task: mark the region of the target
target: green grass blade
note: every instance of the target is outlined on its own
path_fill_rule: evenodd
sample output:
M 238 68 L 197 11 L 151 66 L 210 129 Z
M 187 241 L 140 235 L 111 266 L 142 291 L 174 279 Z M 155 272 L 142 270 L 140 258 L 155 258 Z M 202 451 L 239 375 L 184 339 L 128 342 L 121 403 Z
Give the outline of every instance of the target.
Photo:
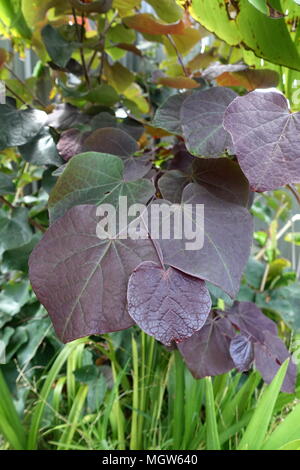
M 26 438 L 25 431 L 22 424 L 12 399 L 10 391 L 0 369 L 0 428 L 2 432 L 6 437 L 6 438 L 14 449 L 19 450 L 26 448 Z
M 282 423 L 278 425 L 276 429 L 272 432 L 271 436 L 267 439 L 262 448 L 264 450 L 277 450 L 289 442 L 292 441 L 300 440 L 300 404 L 298 404 L 284 419 Z
M 238 450 L 256 450 L 260 449 L 262 445 L 273 414 L 274 407 L 284 380 L 289 362 L 287 359 L 282 365 L 278 371 L 271 384 L 265 389 L 258 402 L 253 415 L 239 444 Z
M 205 377 L 206 391 L 206 441 L 207 439 L 206 446 L 207 450 L 219 450 L 221 449 L 218 431 L 217 425 L 217 421 L 213 389 L 211 377 Z
M 73 438 L 79 423 L 82 412 L 86 399 L 88 391 L 88 385 L 81 385 L 74 399 L 68 418 L 67 428 L 65 430 L 59 442 L 57 450 L 61 450 L 65 447 L 69 447 L 72 443 Z
M 87 340 L 83 338 L 65 345 L 57 357 L 47 375 L 47 377 L 43 386 L 39 397 L 40 399 L 38 403 L 35 407 L 32 416 L 29 432 L 27 445 L 27 449 L 32 450 L 37 449 L 38 445 L 38 437 L 40 425 L 45 407 L 47 403 L 47 400 L 52 388 L 53 383 L 57 380 L 59 374 L 61 369 L 74 349 L 78 347 L 78 345 L 83 343 Z

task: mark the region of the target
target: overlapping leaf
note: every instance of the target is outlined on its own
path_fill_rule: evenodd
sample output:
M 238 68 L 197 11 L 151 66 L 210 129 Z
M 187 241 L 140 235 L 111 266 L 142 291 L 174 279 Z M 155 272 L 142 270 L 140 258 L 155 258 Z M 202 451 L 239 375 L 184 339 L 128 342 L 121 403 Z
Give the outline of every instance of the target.
M 44 165 L 48 164 L 51 165 L 60 166 L 63 162 L 58 153 L 57 149 L 56 144 L 50 131 L 48 127 L 44 127 L 32 140 L 27 143 L 23 145 L 18 147 L 19 152 L 25 160 L 33 164 L 38 165 Z
M 175 23 L 164 23 L 159 21 L 152 15 L 148 13 L 143 13 L 127 17 L 122 20 L 129 28 L 132 28 L 141 33 L 146 33 L 154 35 L 167 34 L 184 34 L 185 28 L 183 21 L 181 20 Z
M 226 319 L 218 316 L 214 317 L 210 315 L 209 319 L 199 332 L 197 332 L 190 338 L 182 343 L 178 344 L 178 348 L 191 372 L 195 378 L 202 378 L 208 376 L 213 376 L 223 374 L 234 368 L 234 363 L 230 355 L 229 350 L 230 340 L 235 336 L 235 331 L 230 322 Z
M 204 324 L 210 311 L 211 305 L 211 300 L 204 281 L 192 277 L 172 268 L 164 269 L 155 263 L 144 262 L 135 269 L 129 280 L 127 297 L 128 301 L 128 313 L 139 326 L 147 333 L 153 336 L 158 340 L 167 345 L 171 345 L 173 341 L 178 343 L 192 336 L 194 332 L 200 330 Z
M 225 88 L 219 88 L 215 87 L 201 91 L 195 92 L 187 98 L 183 103 L 180 110 L 180 118 L 183 134 L 187 148 L 192 154 L 197 155 L 216 157 L 220 156 L 226 149 L 230 148 L 232 143 L 230 136 L 223 127 L 223 123 L 224 113 L 227 107 L 237 95 L 233 90 Z
M 271 382 L 276 374 L 280 366 L 290 355 L 282 340 L 277 335 L 277 327 L 275 323 L 263 314 L 259 308 L 252 302 L 235 302 L 232 308 L 226 312 L 228 319 L 241 333 L 231 341 L 230 349 L 231 355 L 237 367 L 241 370 L 247 370 L 253 361 L 267 383 Z M 281 390 L 291 394 L 294 390 L 296 374 L 296 365 L 290 362 L 282 388 Z
M 39 300 L 43 304 L 50 314 L 57 334 L 61 340 L 65 342 L 91 334 L 99 334 L 124 329 L 132 326 L 133 321 L 126 311 L 126 296 L 128 279 L 135 268 L 143 261 L 151 261 L 158 262 L 157 254 L 150 239 L 137 240 L 99 239 L 96 234 L 98 219 L 96 215 L 96 207 L 89 205 L 81 205 L 72 208 L 61 218 L 53 224 L 36 247 L 31 255 L 29 264 L 30 268 L 29 275 L 34 290 Z
M 300 153 L 299 149 L 300 139 L 299 135 L 300 127 L 300 113 L 289 113 L 287 100 L 279 93 L 274 92 L 268 93 L 252 92 L 247 95 L 237 98 L 229 105 L 224 118 L 224 126 L 231 135 L 240 166 L 247 177 L 253 190 L 260 192 L 275 189 L 286 184 L 300 182 Z
M 74 156 L 68 163 L 63 173 L 57 182 L 51 193 L 49 200 L 49 208 L 50 216 L 52 221 L 60 217 L 70 208 L 75 205 L 84 204 L 95 204 L 108 203 L 113 204 L 117 209 L 119 196 L 127 196 L 128 206 L 135 203 L 146 203 L 154 194 L 155 190 L 153 184 L 149 181 L 145 179 L 139 179 L 135 181 L 125 181 L 123 175 L 124 169 L 124 165 L 121 159 L 113 155 L 91 152 L 86 153 Z
M 247 209 L 238 205 L 225 201 L 214 196 L 206 189 L 195 183 L 191 183 L 184 189 L 181 202 L 184 214 L 186 210 L 186 220 L 193 221 L 195 233 L 195 240 L 200 241 L 202 235 L 204 242 L 203 247 L 196 249 L 191 248 L 187 249 L 187 240 L 183 234 L 182 239 L 171 238 L 169 239 L 159 238 L 159 243 L 162 249 L 165 263 L 193 276 L 209 281 L 218 286 L 234 298 L 239 288 L 241 276 L 249 256 L 252 239 L 252 219 Z M 200 204 L 204 204 L 204 220 L 197 215 L 196 208 Z M 154 203 L 161 205 L 166 204 L 170 205 L 169 201 L 159 200 Z M 171 224 L 175 225 L 174 217 L 171 213 Z M 170 217 L 162 212 L 160 217 Z M 155 223 L 155 217 L 151 217 L 151 223 Z M 151 224 L 149 223 L 148 227 L 151 234 Z
M 182 93 L 173 95 L 166 100 L 158 109 L 155 115 L 153 122 L 153 126 L 164 129 L 171 133 L 179 135 L 183 134 L 182 133 L 181 123 L 180 116 L 180 109 L 184 101 L 190 93 L 188 92 Z

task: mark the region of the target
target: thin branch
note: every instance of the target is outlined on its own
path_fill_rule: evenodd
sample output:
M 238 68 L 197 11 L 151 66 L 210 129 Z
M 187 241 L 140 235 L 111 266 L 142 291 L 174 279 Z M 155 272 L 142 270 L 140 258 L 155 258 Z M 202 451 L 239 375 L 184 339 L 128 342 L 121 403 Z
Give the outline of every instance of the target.
M 170 43 L 173 47 L 176 53 L 177 57 L 179 63 L 182 68 L 183 72 L 186 77 L 188 77 L 189 74 L 188 73 L 183 62 L 183 60 L 179 51 L 174 40 L 173 39 L 171 35 L 167 34 L 166 36 L 168 39 Z
M 294 184 L 290 183 L 292 184 L 288 184 L 287 187 L 293 194 L 295 197 L 299 205 L 300 205 L 300 195 L 298 191 L 297 190 L 297 189 Z
M 45 108 L 46 106 L 38 97 L 33 94 L 33 93 L 27 85 L 10 67 L 5 64 L 2 66 L 19 82 L 32 97 L 35 101 L 37 101 L 40 105 L 41 106 Z
M 80 32 L 76 14 L 76 12 L 73 6 L 72 7 L 72 13 L 74 20 L 76 32 L 78 40 L 81 44 L 80 48 L 79 48 L 82 65 L 86 82 L 89 88 L 91 88 L 90 80 L 85 60 L 83 48 L 83 35 L 82 31 Z M 83 24 L 82 27 L 83 29 Z
M 4 204 L 8 206 L 9 208 L 13 209 L 15 208 L 12 203 L 2 196 L 0 196 L 0 201 Z
M 28 107 L 30 107 L 30 105 L 21 97 L 13 90 L 6 84 L 8 83 L 5 83 L 5 86 L 8 91 L 13 95 L 22 103 Z

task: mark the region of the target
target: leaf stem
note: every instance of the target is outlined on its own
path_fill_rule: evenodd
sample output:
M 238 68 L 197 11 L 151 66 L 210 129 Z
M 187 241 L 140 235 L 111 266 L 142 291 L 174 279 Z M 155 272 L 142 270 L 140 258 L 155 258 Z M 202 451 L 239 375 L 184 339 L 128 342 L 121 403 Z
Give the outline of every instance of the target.
M 4 68 L 23 86 L 26 91 L 32 96 L 33 100 L 37 101 L 41 107 L 45 108 L 46 106 L 38 97 L 34 95 L 34 94 L 23 80 L 19 77 L 18 76 L 10 67 L 5 64 L 4 63 Z
M 183 72 L 186 77 L 188 77 L 189 74 L 188 73 L 183 62 L 183 60 L 179 51 L 174 40 L 173 39 L 171 35 L 167 34 L 166 36 L 170 43 L 173 47 L 176 53 L 177 57 L 179 63 L 182 68 Z
M 6 84 L 8 83 L 5 83 L 5 86 L 8 91 L 17 98 L 20 102 L 24 104 L 25 106 L 30 107 L 30 105 L 21 97 L 11 88 Z
M 91 88 L 90 80 L 87 67 L 86 64 L 83 49 L 83 34 L 82 30 L 80 33 L 75 9 L 72 5 L 71 10 L 72 8 L 72 13 L 74 20 L 75 27 L 78 40 L 81 44 L 79 50 L 83 69 L 85 78 L 88 88 Z M 84 14 L 82 14 L 82 18 L 84 19 Z M 84 27 L 82 23 L 82 28 Z
M 287 187 L 293 194 L 295 197 L 299 205 L 300 205 L 300 195 L 297 189 L 294 184 L 290 183 L 292 184 L 288 184 Z

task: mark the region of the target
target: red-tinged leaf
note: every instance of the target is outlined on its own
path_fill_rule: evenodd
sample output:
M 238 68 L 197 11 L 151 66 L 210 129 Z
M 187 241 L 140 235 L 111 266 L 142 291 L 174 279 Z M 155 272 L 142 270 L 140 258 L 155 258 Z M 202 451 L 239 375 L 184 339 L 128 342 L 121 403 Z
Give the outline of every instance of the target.
M 253 362 L 254 356 L 254 350 L 253 343 L 249 337 L 249 336 L 242 334 L 238 334 L 231 340 L 230 345 L 230 354 L 234 362 L 236 368 L 241 372 L 249 370 Z
M 129 280 L 127 297 L 128 301 L 128 313 L 139 326 L 147 333 L 168 346 L 174 341 L 179 343 L 191 336 L 203 327 L 211 308 L 211 301 L 209 293 L 203 281 L 187 275 L 173 268 L 163 269 L 160 265 L 150 262 L 144 262 L 135 269 Z
M 184 359 L 189 369 L 195 378 L 202 378 L 208 376 L 213 376 L 223 374 L 234 368 L 234 363 L 230 355 L 229 350 L 230 340 L 234 337 L 235 333 L 234 329 L 228 320 L 219 316 L 215 317 L 210 316 L 206 323 L 199 332 L 197 332 L 190 338 L 182 343 L 178 344 L 178 348 Z
M 34 290 L 40 302 L 45 306 L 51 317 L 57 334 L 62 341 L 67 342 L 86 335 L 99 334 L 125 329 L 133 325 L 133 321 L 126 311 L 126 305 L 127 285 L 129 277 L 133 271 L 141 262 L 146 260 L 158 262 L 158 258 L 152 243 L 149 239 L 137 240 L 99 239 L 96 234 L 98 219 L 96 215 L 96 206 L 82 205 L 71 209 L 51 226 L 30 256 L 29 267 L 29 275 Z
M 57 145 L 57 149 L 62 158 L 67 161 L 75 155 L 83 152 L 83 143 L 89 133 L 82 132 L 78 129 L 70 129 L 63 132 L 61 136 Z
M 224 118 L 224 127 L 231 135 L 239 163 L 250 184 L 252 190 L 260 192 L 277 189 L 279 187 L 287 184 L 300 182 L 300 113 L 290 113 L 287 101 L 284 96 L 276 92 L 254 92 L 238 97 L 229 105 Z
M 184 34 L 185 28 L 183 21 L 181 20 L 175 23 L 164 23 L 155 18 L 153 15 L 146 13 L 142 13 L 132 16 L 123 18 L 123 22 L 130 28 L 132 28 L 139 32 L 153 35 L 170 34 Z
M 282 341 L 278 336 L 274 336 L 270 331 L 264 331 L 264 343 L 256 342 L 254 345 L 254 359 L 256 368 L 261 374 L 266 383 L 271 383 L 283 362 L 289 357 L 291 360 L 291 355 Z M 287 393 L 295 393 L 295 386 L 297 371 L 296 365 L 290 360 L 287 372 L 282 386 L 281 391 Z
M 248 69 L 248 66 L 244 64 L 222 64 L 217 62 L 211 65 L 204 70 L 202 74 L 202 77 L 210 81 L 217 79 L 220 76 L 225 73 L 238 72 L 243 71 Z
M 231 148 L 232 144 L 230 135 L 223 129 L 223 123 L 224 113 L 227 107 L 237 95 L 233 90 L 221 87 L 215 87 L 194 92 L 186 98 L 181 107 L 180 114 L 180 119 L 184 138 L 189 152 L 198 156 L 204 156 L 219 157 L 226 149 Z
M 165 77 L 160 77 L 157 81 L 157 83 L 174 88 L 179 89 L 192 89 L 200 87 L 200 84 L 191 78 L 187 77 L 169 77 L 163 76 Z
M 125 50 L 129 52 L 131 52 L 136 55 L 140 57 L 144 56 L 143 55 L 141 51 L 135 45 L 126 43 L 118 43 L 113 47 L 121 48 L 119 49 Z
M 238 72 L 226 72 L 220 75 L 216 80 L 219 85 L 227 87 L 230 86 L 242 86 L 248 90 L 248 91 L 252 91 L 259 88 L 266 88 L 277 87 L 279 80 L 279 75 L 276 71 L 267 69 L 258 70 L 252 69 L 242 71 Z
M 241 277 L 250 253 L 253 225 L 251 216 L 246 208 L 228 202 L 216 197 L 203 187 L 193 182 L 184 188 L 181 204 L 184 219 L 193 221 L 195 237 L 194 242 L 200 242 L 203 236 L 204 243 L 202 249 L 196 248 L 196 243 L 191 247 L 186 237 L 184 229 L 182 239 L 171 238 L 167 239 L 160 237 L 158 241 L 163 253 L 165 263 L 188 274 L 208 281 L 218 286 L 234 298 L 239 289 Z M 160 214 L 164 222 L 170 221 L 171 226 L 175 226 L 174 215 Z M 204 220 L 198 216 L 195 210 L 198 203 L 204 205 Z M 151 234 L 151 224 L 156 223 L 155 217 L 148 217 L 149 223 L 148 227 Z M 171 205 L 168 201 L 158 200 L 153 203 L 162 206 L 166 204 Z M 166 216 L 168 221 L 164 220 Z
M 1 48 L 0 49 L 0 69 L 9 59 L 9 55 L 7 51 L 5 49 Z

